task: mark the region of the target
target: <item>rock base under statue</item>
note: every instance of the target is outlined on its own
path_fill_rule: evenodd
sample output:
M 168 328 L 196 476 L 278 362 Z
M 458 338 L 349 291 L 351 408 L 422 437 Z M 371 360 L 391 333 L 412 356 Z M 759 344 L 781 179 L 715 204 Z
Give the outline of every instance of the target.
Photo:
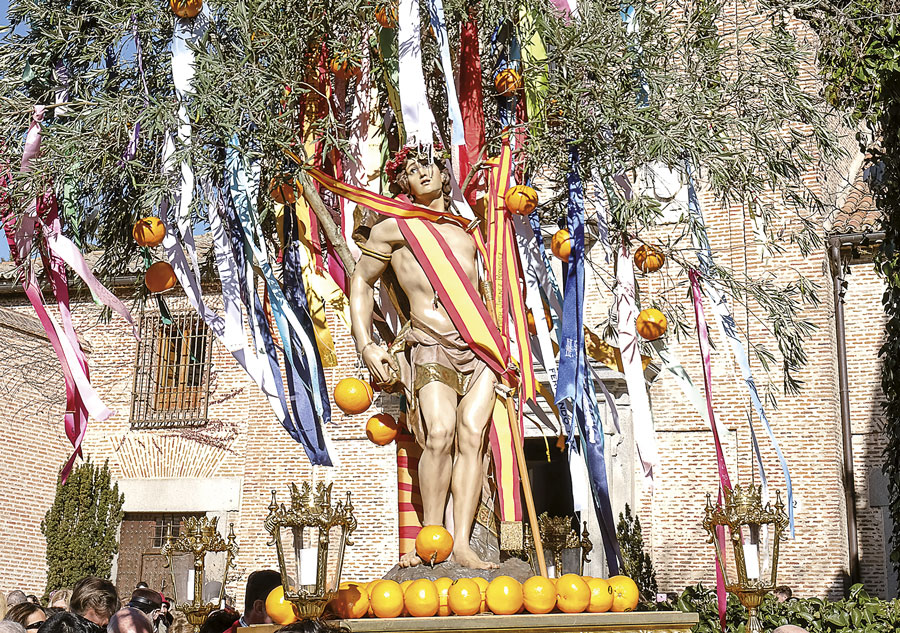
M 432 580 L 445 577 L 455 580 L 462 578 L 482 577 L 490 581 L 494 578 L 503 575 L 510 576 L 522 583 L 534 574 L 530 566 L 523 560 L 516 558 L 511 558 L 501 563 L 498 569 L 477 570 L 464 567 L 452 561 L 447 561 L 431 566 L 426 564 L 405 568 L 395 565 L 383 578 L 401 583 L 407 580 L 415 580 L 425 578 Z

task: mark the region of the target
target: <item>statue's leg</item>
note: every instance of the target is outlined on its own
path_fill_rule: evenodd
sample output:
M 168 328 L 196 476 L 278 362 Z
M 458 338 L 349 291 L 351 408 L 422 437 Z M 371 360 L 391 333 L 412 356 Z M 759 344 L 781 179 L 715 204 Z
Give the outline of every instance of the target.
M 486 432 L 494 406 L 496 377 L 490 371 L 484 370 L 461 401 L 457 414 L 457 455 L 453 470 L 452 484 L 454 529 L 454 561 L 466 567 L 480 569 L 495 568 L 496 564 L 482 561 L 469 546 L 474 517 L 481 497 L 482 483 L 482 463 Z
M 455 390 L 441 382 L 433 381 L 422 387 L 418 392 L 417 400 L 425 431 L 425 444 L 418 465 L 419 484 L 423 508 L 423 525 L 443 525 L 444 511 L 449 491 L 452 467 L 452 450 L 454 443 L 456 428 L 456 413 L 458 396 Z M 413 552 L 404 553 L 400 562 L 401 567 L 421 564 L 421 559 Z

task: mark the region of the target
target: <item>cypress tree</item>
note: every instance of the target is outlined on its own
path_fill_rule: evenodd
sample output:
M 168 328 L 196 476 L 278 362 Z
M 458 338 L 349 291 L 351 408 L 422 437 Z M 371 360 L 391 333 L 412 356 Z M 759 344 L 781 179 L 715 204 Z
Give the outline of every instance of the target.
M 638 587 L 642 600 L 654 602 L 658 588 L 655 571 L 650 556 L 644 550 L 644 546 L 639 518 L 631 513 L 630 507 L 626 504 L 624 513 L 620 513 L 620 518 L 617 527 L 617 537 L 620 545 L 624 566 L 624 573 L 633 580 Z
M 112 560 L 118 549 L 117 531 L 123 517 L 124 496 L 119 492 L 117 484 L 112 481 L 107 461 L 100 468 L 88 461 L 73 469 L 66 483 L 58 482 L 54 502 L 41 523 L 41 530 L 46 539 L 47 583 L 46 592 L 63 587 L 70 587 L 86 576 L 110 577 Z

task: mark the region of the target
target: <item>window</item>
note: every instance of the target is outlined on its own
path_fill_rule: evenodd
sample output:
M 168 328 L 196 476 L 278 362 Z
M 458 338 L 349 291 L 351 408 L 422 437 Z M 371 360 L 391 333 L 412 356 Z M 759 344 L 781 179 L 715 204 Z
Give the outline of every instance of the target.
M 170 321 L 155 313 L 141 315 L 141 340 L 138 344 L 131 411 L 131 428 L 166 428 L 206 424 L 209 389 L 211 340 L 207 329 L 196 313 L 174 314 Z

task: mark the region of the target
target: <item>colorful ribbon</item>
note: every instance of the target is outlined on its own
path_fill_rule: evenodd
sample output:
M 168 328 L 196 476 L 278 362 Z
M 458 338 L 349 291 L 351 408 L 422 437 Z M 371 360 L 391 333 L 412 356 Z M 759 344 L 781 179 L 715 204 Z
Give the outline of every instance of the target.
M 728 341 L 731 351 L 739 367 L 753 407 L 764 426 L 778 457 L 785 478 L 788 500 L 789 525 L 791 538 L 795 537 L 794 507 L 792 485 L 787 462 L 781 450 L 764 410 L 750 366 L 744 346 L 739 337 L 737 327 L 724 294 L 710 274 L 713 264 L 713 258 L 701 209 L 694 185 L 690 163 L 686 159 L 685 167 L 688 178 L 688 207 L 690 216 L 695 227 L 694 238 L 700 264 L 700 270 L 703 274 L 703 289 L 712 302 L 712 309 L 716 316 L 716 323 L 724 339 Z

